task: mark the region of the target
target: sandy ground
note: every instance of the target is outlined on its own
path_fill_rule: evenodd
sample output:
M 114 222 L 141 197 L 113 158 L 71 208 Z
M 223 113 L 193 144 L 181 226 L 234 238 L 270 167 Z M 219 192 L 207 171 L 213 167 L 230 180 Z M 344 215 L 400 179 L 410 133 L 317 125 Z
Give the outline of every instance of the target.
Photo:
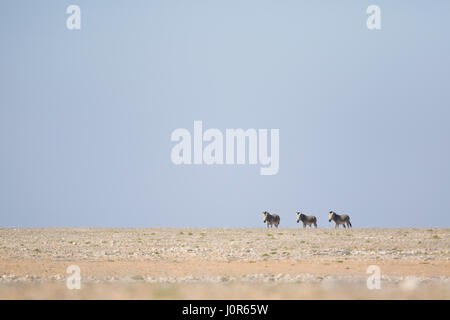
M 110 299 L 345 299 L 450 299 L 450 229 L 269 229 L 255 229 L 0 229 L 0 299 L 89 299 L 93 298 Z M 367 286 L 367 268 L 371 265 L 379 266 L 381 274 L 380 289 L 369 290 Z M 67 268 L 72 265 L 79 266 L 81 273 L 81 289 L 68 289 L 66 283 L 68 277 Z

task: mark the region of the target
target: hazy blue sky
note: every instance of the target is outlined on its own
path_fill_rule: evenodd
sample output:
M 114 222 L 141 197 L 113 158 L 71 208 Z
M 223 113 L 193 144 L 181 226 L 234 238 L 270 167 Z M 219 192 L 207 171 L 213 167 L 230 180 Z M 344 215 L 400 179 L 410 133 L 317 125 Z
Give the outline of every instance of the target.
M 80 1 L 44 1 L 2 0 L 0 8 L 0 227 L 264 227 L 261 211 L 266 210 L 281 215 L 281 227 L 296 227 L 295 212 L 300 210 L 317 216 L 319 227 L 333 227 L 327 220 L 329 210 L 351 214 L 353 227 L 450 227 L 450 1 L 290 1 L 240 0 Z M 259 176 L 259 166 L 176 166 L 170 161 L 171 132 L 178 127 L 193 130 L 193 120 L 202 120 L 204 128 L 280 128 L 280 170 L 276 176 Z M 80 5 L 82 14 L 82 30 L 72 32 L 66 28 L 66 8 L 71 4 Z M 381 6 L 382 31 L 369 31 L 366 27 L 366 9 L 371 3 Z

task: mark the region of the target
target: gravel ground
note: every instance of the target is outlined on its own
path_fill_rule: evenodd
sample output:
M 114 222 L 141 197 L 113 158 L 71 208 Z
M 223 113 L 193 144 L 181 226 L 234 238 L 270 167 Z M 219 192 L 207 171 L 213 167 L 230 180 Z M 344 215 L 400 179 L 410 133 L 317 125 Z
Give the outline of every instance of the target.
M 112 298 L 275 298 L 291 299 L 304 298 L 450 298 L 450 229 L 270 229 L 256 229 L 0 229 L 0 298 Z M 82 281 L 82 290 L 69 290 L 66 286 L 67 275 L 66 270 L 69 265 L 80 266 Z M 366 272 L 369 265 L 380 266 L 382 290 L 367 290 L 366 281 L 369 276 Z

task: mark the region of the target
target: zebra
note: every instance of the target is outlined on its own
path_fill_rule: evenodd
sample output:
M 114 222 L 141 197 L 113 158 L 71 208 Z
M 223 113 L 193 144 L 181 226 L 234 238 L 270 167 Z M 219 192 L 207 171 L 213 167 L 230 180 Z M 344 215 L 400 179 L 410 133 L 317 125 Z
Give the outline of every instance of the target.
M 317 218 L 314 216 L 308 216 L 300 212 L 297 212 L 297 222 L 298 224 L 301 220 L 303 224 L 303 228 L 307 228 L 306 227 L 308 224 L 312 229 L 312 225 L 314 225 L 316 229 L 317 227 Z
M 330 223 L 332 219 L 335 223 L 335 228 L 339 228 L 339 224 L 340 226 L 342 224 L 344 228 L 346 228 L 346 224 L 348 228 L 352 227 L 352 225 L 350 221 L 350 217 L 346 214 L 339 215 L 334 212 L 335 211 L 330 211 L 329 214 L 329 221 Z
M 279 215 L 275 214 L 273 214 L 273 215 L 266 211 L 263 212 L 264 218 L 264 223 L 267 223 L 267 228 L 271 227 L 273 227 L 274 224 L 277 229 L 280 222 L 280 218 Z

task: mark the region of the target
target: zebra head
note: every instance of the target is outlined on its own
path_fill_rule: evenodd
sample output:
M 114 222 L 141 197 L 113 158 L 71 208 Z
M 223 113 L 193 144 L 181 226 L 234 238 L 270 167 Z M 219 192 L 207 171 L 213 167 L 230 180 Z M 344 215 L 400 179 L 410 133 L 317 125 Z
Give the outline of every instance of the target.
M 300 221 L 303 214 L 301 212 L 297 212 L 297 223 L 299 223 L 299 221 Z
M 333 211 L 330 211 L 329 214 L 329 222 L 331 222 L 331 220 L 335 220 L 334 219 L 336 215 L 337 214 Z
M 267 218 L 269 214 L 267 211 L 264 211 L 262 212 L 264 216 L 264 221 L 262 222 L 266 223 L 267 219 Z

